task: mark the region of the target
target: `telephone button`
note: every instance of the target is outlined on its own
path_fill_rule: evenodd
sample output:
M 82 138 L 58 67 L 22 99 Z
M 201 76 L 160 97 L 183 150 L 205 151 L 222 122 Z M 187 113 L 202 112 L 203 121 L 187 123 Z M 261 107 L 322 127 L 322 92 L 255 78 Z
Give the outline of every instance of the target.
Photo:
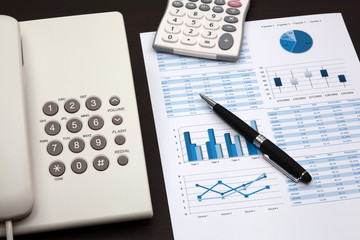
M 63 146 L 61 142 L 57 141 L 51 141 L 47 146 L 47 151 L 50 155 L 55 156 L 56 156 L 60 155 L 63 150 Z
M 57 113 L 59 109 L 58 105 L 54 102 L 47 102 L 43 107 L 43 112 L 48 116 L 53 116 Z
M 99 171 L 103 171 L 107 169 L 109 165 L 109 161 L 107 157 L 103 156 L 97 156 L 93 161 L 93 165 L 95 169 Z
M 49 170 L 50 174 L 54 176 L 55 177 L 59 177 L 63 175 L 65 171 L 65 166 L 62 162 L 58 161 L 54 161 L 56 162 L 51 163 L 49 167 Z
M 79 132 L 82 128 L 82 123 L 79 119 L 73 118 L 74 119 L 70 119 L 67 123 L 66 126 L 69 132 L 74 133 L 75 133 Z
M 79 138 L 76 138 L 72 139 L 69 143 L 69 149 L 74 153 L 79 153 L 83 151 L 85 147 L 85 144 L 83 140 Z
M 127 156 L 123 155 L 121 156 L 119 156 L 117 160 L 118 164 L 122 166 L 123 166 L 127 165 L 129 161 Z
M 65 110 L 69 113 L 76 113 L 80 108 L 80 104 L 77 100 L 73 99 L 71 99 L 67 101 L 66 102 L 64 106 Z
M 119 105 L 120 101 L 120 98 L 116 96 L 114 96 L 110 98 L 109 102 L 112 106 L 116 106 Z
M 76 159 L 72 162 L 71 166 L 71 170 L 72 169 L 74 173 L 81 174 L 85 172 L 87 168 L 87 162 L 83 159 L 78 158 L 80 159 Z
M 105 138 L 103 136 L 97 135 L 98 136 L 94 136 L 91 140 L 90 143 L 91 147 L 95 150 L 100 150 L 104 149 L 107 143 Z
M 122 135 L 119 135 L 115 137 L 115 143 L 118 145 L 122 145 L 126 142 L 126 138 Z
M 93 130 L 97 130 L 101 129 L 104 125 L 104 120 L 99 116 L 95 116 L 91 117 L 88 121 L 88 124 L 91 129 Z
M 85 104 L 88 109 L 92 111 L 94 111 L 98 110 L 101 106 L 101 100 L 97 97 L 92 97 L 88 98 Z
M 115 125 L 119 125 L 123 122 L 123 118 L 121 116 L 117 115 L 115 115 L 112 119 L 112 123 Z
M 53 136 L 57 135 L 60 131 L 61 129 L 61 127 L 59 123 L 55 121 L 52 121 L 48 122 L 45 126 L 45 131 L 48 135 Z

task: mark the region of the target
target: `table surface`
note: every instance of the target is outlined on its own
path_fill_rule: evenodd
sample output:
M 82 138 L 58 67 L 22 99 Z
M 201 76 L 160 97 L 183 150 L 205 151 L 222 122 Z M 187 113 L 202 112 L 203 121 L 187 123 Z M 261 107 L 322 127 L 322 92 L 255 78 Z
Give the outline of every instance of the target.
M 125 21 L 137 98 L 143 137 L 154 215 L 152 219 L 96 226 L 22 236 L 17 236 L 16 240 L 36 239 L 40 240 L 45 239 L 70 239 L 105 239 L 109 240 L 114 239 L 118 240 L 125 239 L 129 240 L 134 239 L 173 239 L 172 230 L 164 182 L 157 142 L 149 93 L 140 40 L 139 33 L 151 31 L 155 31 L 161 19 L 167 3 L 167 0 L 153 0 L 149 1 L 141 0 L 59 0 L 49 1 L 45 0 L 0 0 L 0 14 L 9 15 L 20 21 L 92 13 L 112 11 L 118 11 L 123 14 Z M 247 21 L 273 18 L 325 13 L 341 12 L 344 19 L 358 55 L 360 50 L 360 31 L 358 31 L 360 20 L 359 8 L 360 10 L 360 1 L 353 0 L 253 0 L 247 16 Z

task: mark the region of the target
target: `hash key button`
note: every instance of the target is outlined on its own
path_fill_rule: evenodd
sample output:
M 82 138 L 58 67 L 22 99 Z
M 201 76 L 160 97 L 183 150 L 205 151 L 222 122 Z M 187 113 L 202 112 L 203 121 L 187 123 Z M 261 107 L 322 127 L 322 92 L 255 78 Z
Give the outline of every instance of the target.
M 234 40 L 231 34 L 227 33 L 223 34 L 219 39 L 219 43 L 218 41 L 219 47 L 223 50 L 227 50 L 231 48 L 233 46 Z
M 93 165 L 95 169 L 99 171 L 103 171 L 107 169 L 109 165 L 109 161 L 107 157 L 103 156 L 100 156 L 96 157 L 93 161 Z

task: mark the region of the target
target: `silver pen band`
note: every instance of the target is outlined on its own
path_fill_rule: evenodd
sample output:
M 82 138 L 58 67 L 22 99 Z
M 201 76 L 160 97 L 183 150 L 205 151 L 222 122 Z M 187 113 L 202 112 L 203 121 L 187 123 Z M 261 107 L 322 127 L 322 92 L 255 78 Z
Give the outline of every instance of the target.
M 268 139 L 264 136 L 260 134 L 254 139 L 253 143 L 259 150 L 261 145 L 265 140 L 266 140 Z

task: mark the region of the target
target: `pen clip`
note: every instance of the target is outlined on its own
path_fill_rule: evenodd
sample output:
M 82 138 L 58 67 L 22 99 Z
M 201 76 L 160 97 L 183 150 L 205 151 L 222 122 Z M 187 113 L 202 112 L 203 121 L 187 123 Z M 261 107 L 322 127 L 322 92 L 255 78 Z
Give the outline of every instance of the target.
M 300 179 L 301 178 L 296 178 L 292 175 L 286 171 L 280 166 L 271 159 L 267 154 L 263 154 L 264 159 L 269 162 L 272 166 L 279 170 L 279 171 L 285 175 L 289 178 L 296 183 L 298 183 Z

